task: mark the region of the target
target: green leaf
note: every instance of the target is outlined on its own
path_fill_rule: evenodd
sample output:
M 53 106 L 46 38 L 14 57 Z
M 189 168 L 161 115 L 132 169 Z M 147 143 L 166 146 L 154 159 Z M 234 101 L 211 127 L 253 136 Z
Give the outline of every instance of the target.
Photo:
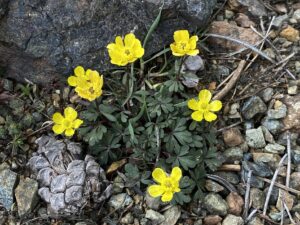
M 117 120 L 112 114 L 101 112 L 102 114 L 103 115 L 109 120 L 112 122 L 116 122 Z
M 156 18 L 152 24 L 146 35 L 146 36 L 143 42 L 143 48 L 145 48 L 149 38 L 157 27 L 159 23 L 161 16 L 162 11 L 164 4 L 163 2 L 163 5 L 162 5 Z

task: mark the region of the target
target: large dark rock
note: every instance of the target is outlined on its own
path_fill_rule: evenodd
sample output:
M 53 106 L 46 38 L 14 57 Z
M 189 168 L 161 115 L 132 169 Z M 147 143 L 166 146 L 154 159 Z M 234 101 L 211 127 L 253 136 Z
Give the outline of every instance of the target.
M 163 0 L 66 0 L 62 1 L 44 0 L 0 0 L 0 66 L 5 67 L 7 76 L 23 81 L 25 77 L 33 82 L 47 84 L 56 78 L 63 78 L 71 73 L 74 67 L 81 65 L 98 70 L 102 72 L 112 67 L 109 62 L 106 47 L 108 43 L 114 41 L 115 35 L 123 35 L 133 30 L 138 38 L 142 39 L 157 15 Z M 165 0 L 161 23 L 146 51 L 148 55 L 160 49 L 171 41 L 173 32 L 177 29 L 186 29 L 193 30 L 206 24 L 213 10 L 216 0 Z

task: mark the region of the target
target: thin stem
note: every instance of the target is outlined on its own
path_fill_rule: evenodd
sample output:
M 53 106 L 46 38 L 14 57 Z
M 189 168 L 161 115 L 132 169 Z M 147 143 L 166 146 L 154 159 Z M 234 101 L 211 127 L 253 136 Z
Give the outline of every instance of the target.
M 177 80 L 180 76 L 181 71 L 185 58 L 185 57 L 186 56 L 182 57 L 181 56 L 180 63 L 176 76 Z
M 122 105 L 122 107 L 129 101 L 133 93 L 134 85 L 134 63 L 132 63 L 131 66 L 130 75 L 128 83 L 129 85 L 128 90 L 129 88 L 127 97 Z

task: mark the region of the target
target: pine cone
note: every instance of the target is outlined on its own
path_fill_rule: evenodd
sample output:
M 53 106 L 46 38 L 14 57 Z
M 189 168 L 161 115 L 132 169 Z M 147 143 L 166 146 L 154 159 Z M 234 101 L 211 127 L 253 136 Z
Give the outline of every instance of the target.
M 80 210 L 86 206 L 94 207 L 101 202 L 110 196 L 111 192 L 111 185 L 108 184 L 104 171 L 91 155 L 86 155 L 84 160 L 80 160 L 82 151 L 80 144 L 75 143 L 68 140 L 61 141 L 49 136 L 43 136 L 36 140 L 39 147 L 37 153 L 29 160 L 28 165 L 32 171 L 34 178 L 39 182 L 39 195 L 47 204 L 49 214 L 78 214 Z

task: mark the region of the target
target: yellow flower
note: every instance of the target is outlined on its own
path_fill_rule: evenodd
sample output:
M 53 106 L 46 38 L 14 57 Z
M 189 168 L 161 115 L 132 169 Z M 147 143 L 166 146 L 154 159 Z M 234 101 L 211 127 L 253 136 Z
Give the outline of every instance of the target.
M 52 128 L 53 132 L 56 134 L 61 134 L 65 132 L 65 135 L 71 137 L 69 136 L 73 136 L 75 129 L 79 128 L 79 127 L 83 122 L 82 120 L 78 119 L 77 118 L 77 112 L 71 107 L 67 107 L 64 111 L 64 116 L 60 113 L 57 112 L 53 114 L 52 121 L 53 119 L 54 125 Z
M 199 52 L 196 45 L 198 40 L 198 36 L 195 35 L 195 36 L 190 37 L 188 30 L 179 30 L 174 32 L 174 38 L 175 42 L 170 45 L 170 47 L 174 56 L 182 56 L 187 55 L 194 56 L 198 54 Z
M 120 66 L 124 66 L 128 64 L 128 63 L 132 63 L 143 56 L 144 54 L 144 50 L 141 44 L 140 40 L 137 39 L 133 33 L 130 33 L 125 36 L 124 41 L 123 40 L 121 36 L 117 36 L 115 39 L 115 43 L 109 43 L 107 47 L 109 55 L 111 59 L 111 63 Z
M 199 97 L 198 95 L 199 100 L 191 99 L 188 102 L 188 107 L 194 111 L 191 116 L 193 120 L 201 122 L 204 117 L 204 119 L 209 122 L 213 121 L 217 119 L 217 115 L 213 113 L 218 111 L 222 108 L 222 104 L 220 100 L 215 100 L 211 102 L 212 95 L 210 91 L 205 89 L 199 92 Z
M 182 172 L 180 168 L 175 166 L 172 170 L 171 174 L 169 177 L 161 168 L 157 168 L 152 172 L 152 176 L 155 181 L 160 184 L 158 184 L 149 186 L 148 191 L 149 195 L 155 198 L 161 196 L 162 196 L 161 200 L 164 202 L 168 202 L 172 200 L 174 193 L 179 192 L 180 192 L 179 182 L 182 176 Z
M 86 72 L 83 67 L 79 66 L 77 66 L 74 71 L 75 76 L 70 76 L 68 79 L 68 84 L 71 86 L 75 87 L 75 90 L 77 94 L 81 97 L 90 101 L 94 100 L 102 95 L 103 80 L 103 76 L 101 74 L 101 77 L 97 71 L 88 69 Z

